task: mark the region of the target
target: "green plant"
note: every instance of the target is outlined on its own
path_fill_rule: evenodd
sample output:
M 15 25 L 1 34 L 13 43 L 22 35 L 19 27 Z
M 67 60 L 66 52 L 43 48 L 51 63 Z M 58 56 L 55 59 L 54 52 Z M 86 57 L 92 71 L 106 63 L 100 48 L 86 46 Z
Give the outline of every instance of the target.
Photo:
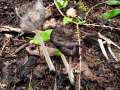
M 81 25 L 85 23 L 85 22 L 82 18 L 78 16 L 73 18 L 72 17 L 64 16 L 63 21 L 64 26 L 65 25 L 71 23 L 77 24 Z
M 110 0 L 106 1 L 106 4 L 113 6 L 120 5 L 120 0 Z
M 42 39 L 44 43 L 50 41 L 50 37 L 53 30 L 54 29 L 48 29 L 44 31 L 40 31 L 38 34 L 40 38 L 41 36 L 41 40 Z M 33 39 L 29 41 L 31 42 L 29 43 L 35 44 L 39 46 L 40 46 L 40 44 L 37 36 L 35 35 Z M 56 56 L 60 56 L 61 54 L 60 50 L 58 49 L 56 49 L 54 55 Z
M 101 16 L 105 19 L 111 19 L 119 15 L 120 15 L 120 9 L 115 9 L 110 11 L 109 11 L 102 14 Z
M 44 31 L 40 31 L 38 34 L 42 39 L 45 43 L 46 42 L 50 40 L 51 33 L 53 29 L 48 29 Z M 39 39 L 38 41 L 37 36 L 36 36 L 29 42 L 31 43 L 35 43 L 33 44 L 39 45 Z
M 115 10 L 108 11 L 104 13 L 100 16 L 102 16 L 102 18 L 107 19 L 111 19 L 115 17 L 120 15 L 120 9 L 113 9 Z M 120 0 L 109 0 L 105 2 L 106 4 L 111 6 L 120 5 Z
M 64 25 L 71 23 L 73 19 L 69 17 L 65 16 L 64 15 L 63 22 Z
M 30 83 L 29 84 L 28 90 L 34 90 Z
M 66 7 L 68 5 L 68 1 L 70 0 L 54 0 L 55 6 L 56 4 L 57 9 L 61 9 Z
M 56 49 L 54 55 L 57 56 L 61 56 L 61 51 L 58 49 Z
M 39 46 L 40 45 L 43 51 L 43 53 L 45 57 L 46 63 L 47 61 L 48 66 L 51 71 L 55 71 L 55 68 L 52 62 L 49 54 L 45 45 L 45 44 L 43 40 L 47 40 L 46 41 L 50 39 L 50 37 L 52 30 L 47 30 L 49 31 L 39 32 L 35 32 L 35 37 L 33 38 L 33 42 L 31 43 L 36 44 Z M 46 34 L 47 36 L 48 37 L 45 36 Z

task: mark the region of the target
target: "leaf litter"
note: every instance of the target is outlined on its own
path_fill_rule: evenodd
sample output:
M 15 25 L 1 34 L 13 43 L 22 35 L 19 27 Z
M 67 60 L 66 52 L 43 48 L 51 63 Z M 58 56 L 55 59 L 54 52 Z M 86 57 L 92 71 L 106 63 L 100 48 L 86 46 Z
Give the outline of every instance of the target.
M 67 28 L 70 32 L 70 29 L 74 30 L 76 29 L 75 25 L 71 23 L 65 26 L 65 31 L 62 25 L 61 27 L 61 23 L 63 19 L 59 12 L 58 11 L 55 7 L 52 1 L 44 0 L 43 1 L 46 8 L 48 5 L 52 12 L 50 16 L 46 18 L 47 24 L 49 25 L 45 25 L 45 29 L 50 27 L 55 30 L 59 27 L 59 30 L 63 30 L 64 35 L 59 35 L 61 31 L 56 32 L 52 37 L 55 37 L 53 41 L 52 40 L 52 44 L 51 41 L 45 42 L 46 48 L 47 48 L 52 60 L 52 62 L 55 66 L 56 72 L 51 72 L 48 67 L 43 56 L 41 48 L 40 47 L 40 51 L 36 46 L 29 44 L 29 46 L 20 50 L 16 55 L 17 56 L 12 56 L 11 53 L 15 52 L 20 46 L 25 44 L 27 43 L 25 42 L 30 40 L 29 36 L 32 37 L 35 35 L 32 33 L 26 34 L 18 38 L 16 34 L 20 33 L 20 28 L 18 27 L 19 23 L 19 19 L 16 14 L 14 10 L 15 6 L 21 6 L 21 4 L 31 2 L 27 0 L 26 1 L 22 0 L 16 0 L 12 4 L 13 0 L 9 0 L 7 3 L 7 0 L 3 0 L 1 1 L 0 12 L 1 18 L 0 16 L 1 23 L 0 23 L 2 27 L 4 26 L 5 28 L 0 29 L 0 39 L 1 43 L 0 46 L 0 50 L 2 50 L 2 56 L 0 56 L 0 89 L 5 90 L 11 90 L 30 89 L 31 85 L 35 90 L 53 90 L 54 86 L 58 90 L 76 90 L 77 86 L 76 83 L 72 85 L 71 84 L 68 77 L 68 73 L 60 57 L 55 55 L 54 57 L 54 54 L 57 47 L 60 50 L 65 54 L 68 64 L 70 63 L 71 64 L 71 68 L 75 77 L 75 82 L 77 82 L 77 75 L 80 73 L 78 63 L 79 63 L 78 56 L 79 55 L 74 55 L 68 52 L 68 51 L 74 49 L 69 46 L 71 43 L 75 44 L 76 38 L 68 37 L 71 34 L 67 31 Z M 112 9 L 118 9 L 115 7 L 113 7 L 101 5 L 93 9 L 90 14 L 87 18 L 87 22 L 90 23 L 94 23 L 91 25 L 87 25 L 80 27 L 82 40 L 82 45 L 81 43 L 82 50 L 81 54 L 82 58 L 81 65 L 81 74 L 82 72 L 81 79 L 81 86 L 83 89 L 102 90 L 108 90 L 110 89 L 115 90 L 119 90 L 120 86 L 120 82 L 119 78 L 120 76 L 119 57 L 120 57 L 118 48 L 120 44 L 119 40 L 120 36 L 119 30 L 112 28 L 112 31 L 110 28 L 93 26 L 92 25 L 96 24 L 102 25 L 106 25 L 111 27 L 120 28 L 119 16 L 115 18 L 112 20 L 104 20 L 100 17 L 98 16 L 100 15 L 106 11 Z M 69 8 L 73 8 L 77 11 L 79 11 L 78 8 L 73 4 L 78 2 L 76 1 L 70 1 L 68 5 L 63 6 L 68 8 L 62 8 L 61 11 L 65 14 L 67 13 L 66 12 Z M 103 53 L 98 42 L 98 38 L 104 39 L 103 44 L 107 54 L 109 58 L 109 61 L 105 58 Z M 89 0 L 89 4 L 88 4 L 87 0 L 85 0 L 83 4 L 86 3 L 84 7 L 91 7 L 91 5 L 96 5 L 97 3 L 104 2 L 104 0 L 100 1 L 101 0 L 94 1 L 96 0 Z M 7 43 L 4 47 L 3 51 L 2 48 L 4 44 L 6 36 L 5 35 L 7 32 L 13 36 L 10 41 L 11 42 Z M 108 48 L 107 44 L 104 43 L 104 41 L 108 41 L 109 42 L 107 43 L 112 42 L 110 43 L 116 46 L 114 48 L 112 45 Z M 99 32 L 104 36 L 107 38 L 102 38 L 97 34 L 95 34 Z M 33 73 L 33 75 L 30 83 L 30 80 L 31 70 Z M 72 56 L 72 61 L 70 62 L 68 58 L 70 56 Z M 113 51 L 113 53 L 111 53 L 110 48 Z M 67 36 L 65 36 L 65 34 L 70 34 Z M 50 21 L 48 21 L 52 18 L 54 18 Z M 116 60 L 114 56 L 116 56 Z M 61 3 L 60 6 L 62 5 Z M 60 28 L 59 26 L 60 23 Z

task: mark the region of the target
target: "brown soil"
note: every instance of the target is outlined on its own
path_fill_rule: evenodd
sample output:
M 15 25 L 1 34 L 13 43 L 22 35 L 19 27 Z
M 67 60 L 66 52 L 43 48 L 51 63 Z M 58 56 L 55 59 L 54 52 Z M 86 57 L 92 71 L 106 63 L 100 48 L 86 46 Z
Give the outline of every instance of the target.
M 75 74 L 75 83 L 74 85 L 70 84 L 67 73 L 66 74 L 65 68 L 60 58 L 61 57 L 51 57 L 56 69 L 56 72 L 51 72 L 48 67 L 44 59 L 40 57 L 35 55 L 31 55 L 27 52 L 25 48 L 21 49 L 19 52 L 14 55 L 11 54 L 16 51 L 19 47 L 25 44 L 28 44 L 28 37 L 32 37 L 34 35 L 32 34 L 26 34 L 19 38 L 18 37 L 19 33 L 17 32 L 10 32 L 2 31 L 4 32 L 0 32 L 0 53 L 1 51 L 0 60 L 0 90 L 27 90 L 30 81 L 30 77 L 32 74 L 31 82 L 31 86 L 36 90 L 54 90 L 55 84 L 56 82 L 57 90 L 78 90 L 78 73 L 76 72 L 76 66 L 78 66 L 79 59 L 77 56 L 72 59 L 72 67 L 75 68 L 74 74 Z M 107 50 L 110 60 L 106 60 L 103 54 L 102 53 L 98 43 L 97 40 L 96 32 L 101 32 L 102 34 L 110 39 L 120 46 L 120 31 L 116 30 L 112 30 L 105 28 L 89 26 L 89 27 L 85 26 L 81 26 L 80 29 L 82 40 L 81 48 L 82 48 L 81 57 L 82 55 L 82 60 L 85 61 L 88 66 L 88 71 L 89 69 L 91 73 L 92 71 L 93 76 L 86 75 L 83 70 L 81 74 L 81 82 L 82 89 L 80 90 L 120 90 L 120 62 L 115 61 Z M 23 4 L 31 2 L 33 0 L 0 0 L 0 25 L 8 25 L 16 28 L 20 26 L 19 25 L 20 21 L 15 12 L 15 7 L 18 7 Z M 87 18 L 87 22 L 90 23 L 94 23 L 102 25 L 106 25 L 114 27 L 120 28 L 120 17 L 118 17 L 110 21 L 104 20 L 99 17 L 99 15 L 103 12 L 116 8 L 120 8 L 120 7 L 113 7 L 107 6 L 103 4 L 97 7 L 93 10 L 92 10 L 90 14 Z M 48 20 L 52 18 L 54 18 L 59 22 L 61 22 L 62 18 L 63 18 L 59 13 L 55 7 L 56 6 L 51 6 L 52 14 L 45 20 Z M 103 0 L 83 0 L 85 4 L 89 7 L 90 7 L 100 2 L 105 1 Z M 62 10 L 64 14 L 65 13 L 66 9 L 70 7 L 73 7 L 77 9 L 77 13 L 80 14 L 79 9 L 71 0 L 67 8 Z M 120 61 L 120 50 L 113 46 L 112 48 L 115 54 Z M 46 7 L 52 4 L 54 0 L 43 0 Z M 5 34 L 9 34 L 13 36 L 12 37 L 8 39 Z M 70 25 L 67 27 L 75 29 L 75 25 Z M 51 43 L 47 44 L 51 46 Z

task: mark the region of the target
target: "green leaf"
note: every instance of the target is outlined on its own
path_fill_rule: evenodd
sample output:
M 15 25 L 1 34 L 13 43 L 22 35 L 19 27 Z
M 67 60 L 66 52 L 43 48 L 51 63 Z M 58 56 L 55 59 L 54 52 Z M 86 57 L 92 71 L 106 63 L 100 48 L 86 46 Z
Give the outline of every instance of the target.
M 50 30 L 43 31 L 39 33 L 44 42 L 51 40 L 50 39 L 51 34 L 52 30 L 53 29 L 48 29 Z
M 63 19 L 63 24 L 66 24 L 64 25 L 71 23 L 73 23 L 81 25 L 86 22 L 84 21 L 83 20 L 81 17 L 78 17 L 80 16 L 73 18 L 65 16 Z
M 58 49 L 56 49 L 54 55 L 59 56 L 61 55 L 61 51 Z
M 28 89 L 29 90 L 34 90 L 31 85 L 30 83 Z
M 55 4 L 58 9 L 60 9 L 65 8 L 68 4 L 68 0 L 55 0 Z
M 63 19 L 63 24 L 65 25 L 71 23 L 73 19 L 69 17 L 65 16 Z
M 45 31 L 40 31 L 39 34 L 43 41 L 46 42 L 50 40 L 51 33 L 53 29 L 49 29 Z M 37 37 L 36 35 L 33 39 L 33 40 L 30 41 L 30 43 L 33 43 L 39 45 L 39 42 Z
M 118 5 L 120 5 L 120 0 L 109 0 L 105 2 L 107 3 L 106 4 L 113 6 Z
M 102 16 L 102 18 L 107 19 L 111 19 L 115 17 L 120 15 L 120 9 L 115 9 L 104 13 L 100 16 Z
M 76 24 L 83 25 L 81 24 L 85 23 L 85 20 L 84 22 L 82 18 L 78 16 L 79 17 L 75 17 L 72 22 Z

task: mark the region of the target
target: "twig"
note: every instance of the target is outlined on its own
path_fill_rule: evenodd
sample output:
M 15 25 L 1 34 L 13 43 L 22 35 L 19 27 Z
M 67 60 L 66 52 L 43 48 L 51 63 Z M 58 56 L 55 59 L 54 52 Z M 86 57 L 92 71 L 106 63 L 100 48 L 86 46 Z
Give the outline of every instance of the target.
M 104 56 L 108 61 L 109 59 L 109 58 L 106 51 L 104 46 L 103 43 L 102 39 L 98 39 L 99 44 L 102 52 Z
M 98 33 L 98 35 L 101 39 L 105 40 L 108 44 L 111 44 L 118 48 L 120 51 L 120 46 L 119 46 L 112 41 L 108 38 L 104 36 L 100 33 Z
M 114 59 L 118 62 L 119 61 L 115 55 L 111 48 L 111 45 L 108 45 L 108 49 L 110 53 L 113 58 Z
M 15 28 L 8 26 L 0 26 L 0 32 L 20 32 L 23 31 L 19 28 Z
M 10 42 L 10 38 L 7 38 L 9 39 L 5 42 L 4 43 L 1 51 L 0 52 L 0 56 L 2 56 L 3 51 L 8 43 Z
M 96 7 L 100 5 L 105 4 L 105 2 L 101 2 L 103 3 L 99 3 L 90 8 L 86 14 L 85 19 L 86 22 L 88 16 L 91 11 L 92 10 Z
M 73 72 L 73 70 L 71 64 L 72 66 L 72 58 L 73 57 L 69 56 L 69 61 L 68 62 L 69 66 L 69 70 L 70 70 L 72 74 Z M 74 84 L 73 82 L 72 84 Z M 74 80 L 74 82 L 75 82 L 75 81 Z
M 57 82 L 55 77 L 54 89 L 55 90 L 57 90 Z
M 94 24 L 90 24 L 84 23 L 86 24 L 81 24 L 85 26 L 90 26 L 99 27 L 108 28 L 112 30 L 115 29 L 120 31 L 120 28 L 110 27 L 112 26 L 100 25 L 96 24 L 92 23 Z
M 72 70 L 65 57 L 64 54 L 61 53 L 61 58 L 63 62 L 68 73 L 69 81 L 70 79 L 71 84 L 74 84 L 74 75 Z
M 18 49 L 14 50 L 16 51 L 11 54 L 14 55 L 16 54 L 27 46 L 29 45 L 25 43 L 26 44 L 21 45 L 23 46 L 18 47 Z
M 70 67 L 70 68 L 72 71 L 73 73 L 72 64 L 72 58 L 73 57 L 69 56 L 69 60 L 68 63 Z
M 17 6 L 16 8 L 15 6 L 15 11 L 17 16 L 22 20 L 22 18 L 19 13 L 18 10 Z

